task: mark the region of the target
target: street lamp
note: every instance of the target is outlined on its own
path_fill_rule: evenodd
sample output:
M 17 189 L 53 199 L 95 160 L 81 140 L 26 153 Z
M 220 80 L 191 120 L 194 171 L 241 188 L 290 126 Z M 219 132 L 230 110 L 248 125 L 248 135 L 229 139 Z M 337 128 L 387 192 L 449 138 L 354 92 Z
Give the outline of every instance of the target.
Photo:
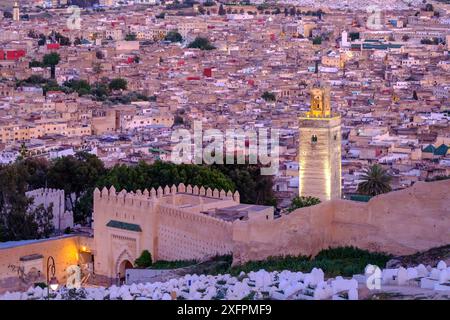
M 47 260 L 47 299 L 49 299 L 49 292 L 51 288 L 53 290 L 51 291 L 56 291 L 58 288 L 58 282 L 55 276 L 56 271 L 56 267 L 54 258 L 50 255 Z M 50 276 L 50 272 L 51 274 L 51 279 Z

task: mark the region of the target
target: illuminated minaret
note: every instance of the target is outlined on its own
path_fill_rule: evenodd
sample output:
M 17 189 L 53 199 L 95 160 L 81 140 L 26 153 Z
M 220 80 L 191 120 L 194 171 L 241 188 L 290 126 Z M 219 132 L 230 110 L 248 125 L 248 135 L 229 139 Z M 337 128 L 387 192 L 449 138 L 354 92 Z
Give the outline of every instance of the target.
M 16 21 L 20 21 L 20 11 L 19 6 L 17 2 L 17 0 L 14 4 L 13 9 L 13 20 Z
M 339 114 L 332 112 L 330 104 L 330 92 L 328 88 L 319 87 L 311 89 L 311 103 L 310 110 L 299 117 L 299 135 L 299 196 L 315 196 L 323 201 L 332 199 L 341 198 L 341 119 Z

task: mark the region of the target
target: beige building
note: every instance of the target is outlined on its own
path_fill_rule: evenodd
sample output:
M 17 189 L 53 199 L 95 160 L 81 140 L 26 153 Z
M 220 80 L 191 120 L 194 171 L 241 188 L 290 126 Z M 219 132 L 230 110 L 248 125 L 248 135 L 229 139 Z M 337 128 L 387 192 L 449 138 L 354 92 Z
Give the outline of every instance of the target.
M 342 197 L 341 196 L 341 119 L 339 115 L 331 111 L 329 89 L 319 88 L 311 89 L 311 110 L 299 118 L 299 128 L 300 132 L 299 143 L 299 192 L 300 196 L 310 196 L 317 197 L 323 201 Z

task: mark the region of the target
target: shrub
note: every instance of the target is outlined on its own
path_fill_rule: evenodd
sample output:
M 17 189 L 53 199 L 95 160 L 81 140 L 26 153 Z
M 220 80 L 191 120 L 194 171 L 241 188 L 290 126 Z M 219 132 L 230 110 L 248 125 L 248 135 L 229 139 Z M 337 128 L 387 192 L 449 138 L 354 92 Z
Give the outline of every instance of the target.
M 241 265 L 231 266 L 231 256 L 216 257 L 214 262 L 218 265 L 219 262 L 227 262 L 220 265 L 220 268 L 208 268 L 211 270 L 202 269 L 205 273 L 212 274 L 220 274 L 230 273 L 235 276 L 239 275 L 242 271 L 246 273 L 263 269 L 269 272 L 276 271 L 289 270 L 295 272 L 299 271 L 304 272 L 310 272 L 314 267 L 322 269 L 327 277 L 343 276 L 347 277 L 364 272 L 364 268 L 369 264 L 376 265 L 380 267 L 384 267 L 386 263 L 393 256 L 380 252 L 372 252 L 353 247 L 340 247 L 326 249 L 321 251 L 313 258 L 305 256 L 284 256 L 268 257 L 267 259 L 259 261 L 250 261 Z
M 271 92 L 265 91 L 262 95 L 261 97 L 266 101 L 267 101 L 271 102 L 276 100 L 276 98 L 275 94 Z
M 188 46 L 188 48 L 197 48 L 203 50 L 212 50 L 216 49 L 209 41 L 207 38 L 200 37 L 196 37 Z
M 47 284 L 43 282 L 36 282 L 38 283 L 34 283 L 34 287 L 40 287 L 41 289 L 45 289 L 47 286 Z
M 198 262 L 195 260 L 179 260 L 171 261 L 159 260 L 151 265 L 152 270 L 153 269 L 175 269 L 182 268 L 196 264 Z
M 147 250 L 143 250 L 140 256 L 140 257 L 135 260 L 135 266 L 138 268 L 149 268 L 151 265 L 152 267 L 152 258 L 151 253 Z
M 315 205 L 320 203 L 321 202 L 320 199 L 313 197 L 307 196 L 309 197 L 301 196 L 302 197 L 296 196 L 292 201 L 290 206 L 287 210 L 289 213 L 299 208 L 307 207 Z

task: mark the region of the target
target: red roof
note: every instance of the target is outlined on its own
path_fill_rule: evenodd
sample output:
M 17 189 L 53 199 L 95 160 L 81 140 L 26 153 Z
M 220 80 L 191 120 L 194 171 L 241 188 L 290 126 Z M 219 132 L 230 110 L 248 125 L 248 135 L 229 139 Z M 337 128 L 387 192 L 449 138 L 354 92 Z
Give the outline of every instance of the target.
M 47 49 L 50 50 L 56 50 L 60 48 L 60 44 L 58 43 L 50 43 L 52 44 L 47 44 Z
M 22 57 L 25 56 L 26 52 L 25 50 L 10 50 L 6 51 L 6 60 L 17 60 Z
M 204 68 L 203 73 L 204 76 L 207 77 L 212 77 L 212 69 L 210 68 Z

